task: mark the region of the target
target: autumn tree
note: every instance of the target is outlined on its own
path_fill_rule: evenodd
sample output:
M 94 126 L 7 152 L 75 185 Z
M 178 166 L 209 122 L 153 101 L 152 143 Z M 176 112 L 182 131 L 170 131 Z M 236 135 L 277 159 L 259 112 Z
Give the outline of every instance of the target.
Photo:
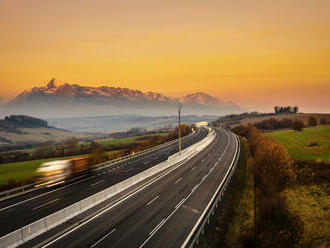
M 308 120 L 308 125 L 311 126 L 316 126 L 317 124 L 317 120 L 314 116 L 310 116 Z
M 303 131 L 304 125 L 304 123 L 303 122 L 299 120 L 295 120 L 293 123 L 293 130 L 298 131 Z
M 327 120 L 325 118 L 321 118 L 320 121 L 321 126 L 322 125 L 326 125 L 327 124 Z

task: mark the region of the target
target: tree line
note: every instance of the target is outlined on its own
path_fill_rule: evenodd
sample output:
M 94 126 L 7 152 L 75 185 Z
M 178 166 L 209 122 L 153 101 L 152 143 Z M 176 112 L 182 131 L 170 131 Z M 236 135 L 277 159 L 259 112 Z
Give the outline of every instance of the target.
M 276 106 L 275 105 L 274 110 L 276 114 L 283 113 L 298 113 L 298 106 Z
M 251 124 L 257 128 L 257 129 L 267 131 L 271 130 L 288 129 L 292 129 L 296 131 L 302 131 L 305 126 L 317 126 L 318 124 L 323 125 L 329 124 L 328 123 L 328 122 L 325 118 L 321 118 L 319 121 L 315 116 L 310 116 L 308 119 L 307 124 L 305 125 L 303 121 L 298 119 L 294 119 L 284 118 L 280 120 L 273 118 L 271 118 L 258 122 Z M 240 132 L 244 129 L 244 125 L 239 125 L 232 129 L 235 131 Z

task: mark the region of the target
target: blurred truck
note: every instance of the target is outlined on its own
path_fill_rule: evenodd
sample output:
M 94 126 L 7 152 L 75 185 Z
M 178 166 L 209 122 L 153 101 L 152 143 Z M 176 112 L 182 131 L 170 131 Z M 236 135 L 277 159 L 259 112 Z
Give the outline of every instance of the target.
M 66 160 L 60 160 L 42 163 L 40 167 L 36 170 L 36 180 L 42 182 L 38 186 L 44 186 L 42 185 L 51 186 L 56 185 L 65 182 L 67 179 L 85 175 L 89 173 L 93 168 L 89 155 L 84 157 L 79 157 Z

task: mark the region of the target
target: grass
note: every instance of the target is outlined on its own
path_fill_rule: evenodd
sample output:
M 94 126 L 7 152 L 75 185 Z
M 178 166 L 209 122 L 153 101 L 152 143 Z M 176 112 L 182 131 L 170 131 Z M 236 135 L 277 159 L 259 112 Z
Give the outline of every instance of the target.
M 324 125 L 326 126 L 321 126 L 306 128 L 302 132 L 298 132 L 291 130 L 280 131 L 268 133 L 263 134 L 274 138 L 286 147 L 291 157 L 296 160 L 315 160 L 313 161 L 321 160 L 327 162 L 330 158 L 330 125 Z M 312 142 L 316 142 L 320 145 L 316 146 L 308 146 Z
M 124 138 L 116 138 L 95 140 L 95 142 L 104 145 L 112 145 L 123 144 L 127 143 L 132 142 L 141 137 L 149 136 L 150 135 L 146 135 L 142 136 L 136 136 Z M 34 152 L 37 148 L 26 148 L 28 149 L 23 149 L 13 150 L 16 151 L 30 153 L 30 154 Z M 163 136 L 169 134 L 165 132 L 166 133 L 152 134 L 155 135 L 159 135 Z M 89 142 L 80 142 L 83 143 L 91 143 Z
M 0 164 L 0 186 L 8 183 L 8 180 L 13 179 L 16 181 L 21 181 L 27 179 L 32 178 L 35 173 L 37 169 L 42 163 L 57 160 L 62 160 L 76 157 L 85 156 L 83 155 L 75 155 L 77 156 L 60 157 L 45 159 L 34 160 L 21 162 L 10 163 L 4 164 Z M 111 151 L 106 153 L 109 155 L 117 152 L 119 151 Z
M 300 241 L 297 247 L 314 247 L 325 248 L 330 246 L 330 239 L 329 241 L 330 233 L 330 198 L 328 193 L 319 185 L 312 185 L 308 186 L 304 185 L 298 185 L 298 186 L 284 190 L 286 197 L 289 210 L 297 214 L 301 219 L 304 225 L 304 230 Z
M 253 211 L 254 207 L 253 180 L 252 171 L 251 173 L 252 161 L 248 157 L 246 152 L 248 148 L 248 146 L 246 142 L 242 140 L 242 144 L 244 145 L 239 166 L 235 176 L 226 195 L 226 199 L 223 200 L 223 205 L 216 211 L 216 215 L 209 226 L 206 230 L 206 235 L 202 238 L 198 248 L 204 248 L 227 247 L 234 248 L 241 248 L 242 246 L 240 241 L 242 237 L 253 234 L 254 226 L 254 215 Z
M 96 140 L 96 142 L 101 144 L 104 145 L 114 145 L 127 143 L 137 141 L 139 138 L 148 136 L 150 135 L 144 135 L 142 136 L 137 136 L 122 138 L 112 139 L 108 139 Z M 161 133 L 159 134 L 152 134 L 155 135 L 159 135 L 163 136 L 169 134 L 167 133 Z

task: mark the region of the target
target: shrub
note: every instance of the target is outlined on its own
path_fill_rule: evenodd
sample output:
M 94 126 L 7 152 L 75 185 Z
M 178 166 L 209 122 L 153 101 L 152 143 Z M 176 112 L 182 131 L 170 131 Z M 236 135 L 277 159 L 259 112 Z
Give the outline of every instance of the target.
M 310 147 L 319 146 L 319 143 L 316 141 L 312 141 L 306 146 Z
M 304 125 L 304 123 L 303 122 L 299 120 L 295 120 L 293 123 L 293 130 L 298 131 L 303 131 Z
M 327 124 L 327 120 L 325 118 L 321 118 L 323 119 L 320 119 L 320 124 L 322 125 L 326 125 Z
M 317 120 L 314 116 L 310 116 L 308 120 L 308 125 L 311 126 L 316 126 L 317 124 Z

